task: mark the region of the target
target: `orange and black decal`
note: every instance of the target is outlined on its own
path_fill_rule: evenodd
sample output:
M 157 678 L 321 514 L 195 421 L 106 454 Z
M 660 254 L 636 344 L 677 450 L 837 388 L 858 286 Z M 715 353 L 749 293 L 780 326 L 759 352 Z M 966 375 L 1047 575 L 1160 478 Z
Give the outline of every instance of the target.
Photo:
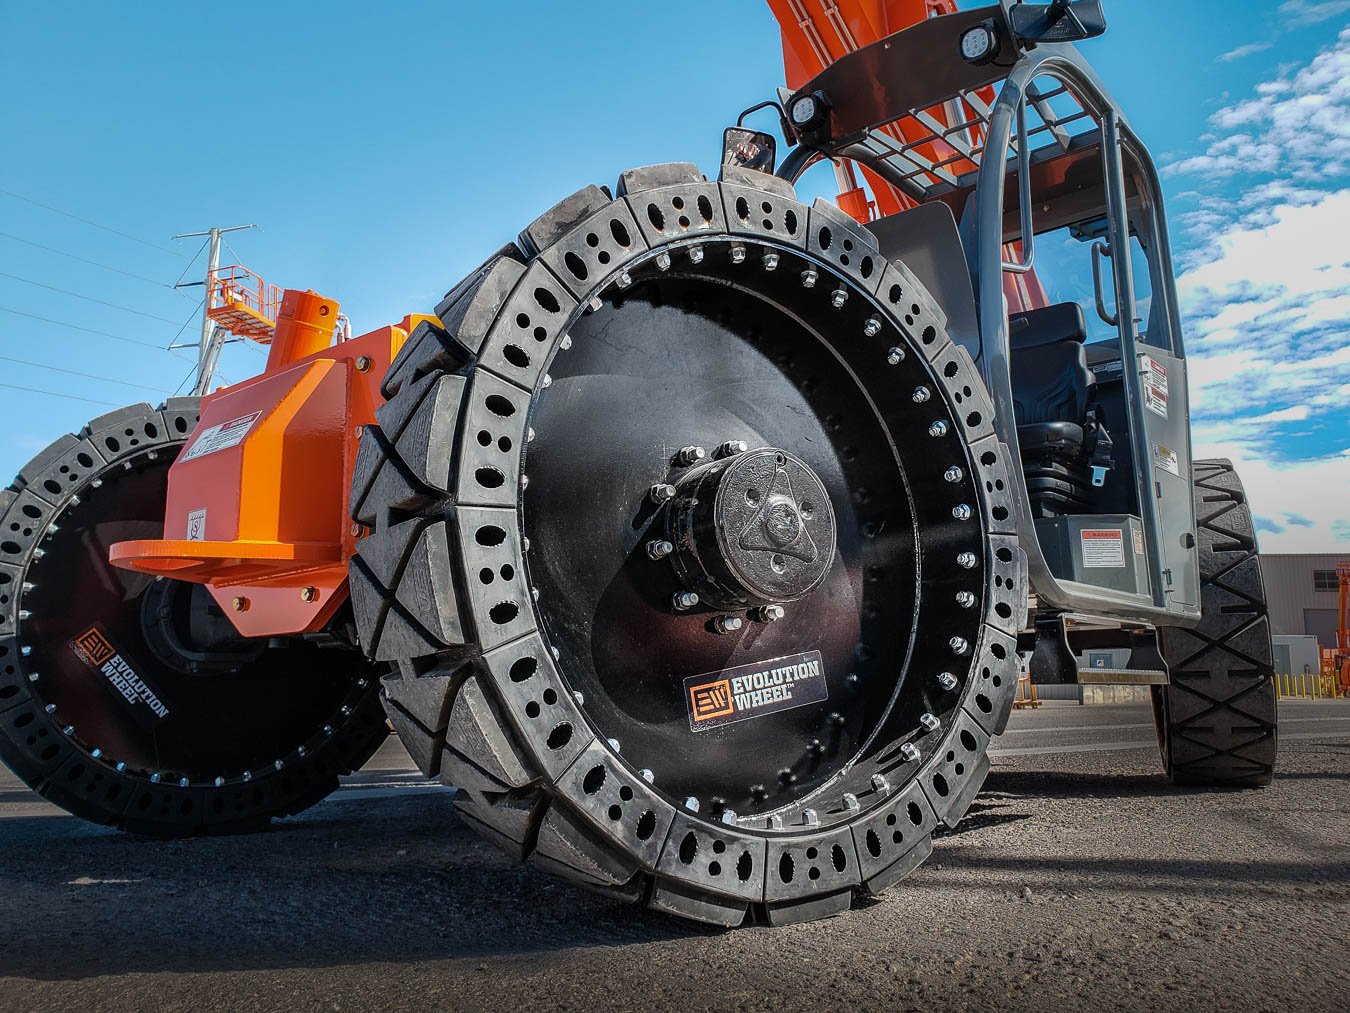
M 688 704 L 691 729 L 696 732 L 822 701 L 829 697 L 820 651 L 812 651 L 686 678 L 684 682 Z

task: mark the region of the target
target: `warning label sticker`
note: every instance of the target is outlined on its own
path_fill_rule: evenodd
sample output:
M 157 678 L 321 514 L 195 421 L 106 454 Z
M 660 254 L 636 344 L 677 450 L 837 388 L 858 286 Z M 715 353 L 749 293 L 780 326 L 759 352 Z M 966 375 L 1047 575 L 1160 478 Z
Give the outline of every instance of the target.
M 236 446 L 243 440 L 262 413 L 260 411 L 206 428 L 197 435 L 188 449 L 182 454 L 181 461 L 188 461 Z
M 828 693 L 820 651 L 813 651 L 686 678 L 684 683 L 691 730 L 696 732 L 826 700 Z
M 1134 528 L 1132 532 L 1133 536 L 1134 554 L 1142 557 L 1145 553 L 1145 546 L 1142 528 Z
M 1154 463 L 1163 470 L 1168 472 L 1177 477 L 1181 477 L 1178 455 L 1172 450 L 1154 441 L 1152 447 Z
M 206 507 L 191 511 L 187 516 L 186 533 L 186 540 L 193 541 L 200 541 L 205 540 L 205 528 L 207 513 Z
M 169 716 L 170 710 L 137 672 L 134 667 L 114 646 L 105 632 L 96 624 L 71 641 L 68 645 L 80 660 L 103 675 L 113 693 L 123 699 L 131 706 L 134 716 L 144 724 L 156 724 Z
M 1144 396 L 1146 407 L 1163 418 L 1167 418 L 1169 394 L 1167 370 L 1162 364 L 1148 356 L 1142 356 Z
M 1081 548 L 1084 567 L 1125 567 L 1124 535 L 1122 529 L 1112 529 L 1083 529 L 1080 533 Z

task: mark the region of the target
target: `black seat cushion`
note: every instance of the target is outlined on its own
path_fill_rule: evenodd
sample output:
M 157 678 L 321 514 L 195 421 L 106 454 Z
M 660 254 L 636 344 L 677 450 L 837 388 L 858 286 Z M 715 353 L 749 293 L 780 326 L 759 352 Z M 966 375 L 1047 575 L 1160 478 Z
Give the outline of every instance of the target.
M 1084 423 L 1094 378 L 1087 366 L 1085 353 L 1086 325 L 1082 310 L 1076 303 L 1062 303 L 1010 316 L 1011 370 L 1016 421 L 1019 427 L 1047 423 L 1069 423 L 1080 426 Z

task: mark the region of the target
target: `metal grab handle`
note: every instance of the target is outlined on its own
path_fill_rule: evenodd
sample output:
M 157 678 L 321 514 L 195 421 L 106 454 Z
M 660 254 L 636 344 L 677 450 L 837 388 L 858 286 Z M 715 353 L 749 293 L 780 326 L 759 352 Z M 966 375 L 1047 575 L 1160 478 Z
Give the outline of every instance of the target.
M 1022 95 L 1017 106 L 1017 156 L 1019 185 L 1018 189 L 1021 230 L 1021 256 L 1019 262 L 1002 261 L 1001 266 L 1004 271 L 1019 274 L 1031 273 L 1034 263 L 1034 237 L 1033 214 L 1031 201 L 1030 154 L 1026 125 L 1026 98 Z
M 1103 283 L 1101 269 L 1101 261 L 1103 257 L 1110 258 L 1112 254 L 1109 246 L 1101 241 L 1093 242 L 1091 250 L 1095 300 L 1097 314 L 1102 321 L 1111 326 L 1118 326 L 1118 314 L 1108 314 L 1105 305 L 1103 295 Z

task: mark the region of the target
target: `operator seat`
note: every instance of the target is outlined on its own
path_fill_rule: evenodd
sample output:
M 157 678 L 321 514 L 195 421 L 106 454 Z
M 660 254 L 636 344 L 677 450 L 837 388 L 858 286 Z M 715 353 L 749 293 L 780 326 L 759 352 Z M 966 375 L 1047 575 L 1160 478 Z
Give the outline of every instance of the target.
M 1097 418 L 1097 407 L 1094 401 L 1095 378 L 1085 359 L 1086 324 L 1081 306 L 1068 302 L 1009 315 L 1013 397 L 1019 444 L 1029 497 L 1036 518 L 1086 512 L 1091 486 L 1101 486 L 1111 465 L 1111 439 Z

